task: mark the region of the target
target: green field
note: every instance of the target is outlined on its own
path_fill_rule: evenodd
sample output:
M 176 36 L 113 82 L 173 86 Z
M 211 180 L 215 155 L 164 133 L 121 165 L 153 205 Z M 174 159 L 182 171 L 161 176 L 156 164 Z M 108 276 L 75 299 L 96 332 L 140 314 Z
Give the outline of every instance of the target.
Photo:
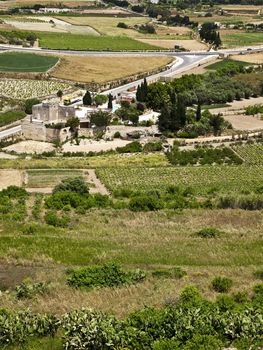
M 248 164 L 254 164 L 256 165 L 263 164 L 263 144 L 261 143 L 254 143 L 256 144 L 249 145 L 245 144 L 232 147 L 239 156 Z
M 221 37 L 223 44 L 223 46 L 228 47 L 234 47 L 251 46 L 259 44 L 262 44 L 263 40 L 263 33 L 261 32 L 253 32 L 249 33 L 249 32 L 232 33 L 223 34 L 225 33 L 221 32 Z
M 196 194 L 205 194 L 213 188 L 222 193 L 247 191 L 251 191 L 261 186 L 263 179 L 263 166 L 251 167 L 245 165 L 243 166 L 210 166 L 190 167 L 192 166 L 181 167 L 135 168 L 137 167 L 127 168 L 105 168 L 97 169 L 96 172 L 99 177 L 104 183 L 110 191 L 117 190 L 123 188 L 135 191 L 151 191 L 156 190 L 165 191 L 170 185 L 178 185 L 193 188 Z
M 121 36 L 120 37 L 116 36 L 101 36 L 97 37 L 93 36 L 78 35 L 59 33 L 54 33 L 38 32 L 37 35 L 40 40 L 40 46 L 44 48 L 57 49 L 85 50 L 108 50 L 112 51 L 131 50 L 154 50 L 159 48 L 157 47 L 143 43 L 127 37 Z
M 206 65 L 206 69 L 213 70 L 223 69 L 227 67 L 231 63 L 232 63 L 241 67 L 246 67 L 252 64 L 250 63 L 245 62 L 229 59 L 224 59 L 216 62 L 207 66 Z
M 80 170 L 75 170 L 51 169 L 47 169 L 45 170 L 28 170 L 27 173 L 28 176 L 27 187 L 37 188 L 46 187 L 52 187 L 64 179 L 71 177 L 83 176 L 83 172 Z
M 6 111 L 8 112 L 0 113 L 0 127 L 7 125 L 16 121 L 22 119 L 26 116 L 26 113 L 22 111 Z
M 0 71 L 11 72 L 45 72 L 54 66 L 58 61 L 58 57 L 45 56 L 28 53 L 5 52 L 5 53 L 0 54 Z

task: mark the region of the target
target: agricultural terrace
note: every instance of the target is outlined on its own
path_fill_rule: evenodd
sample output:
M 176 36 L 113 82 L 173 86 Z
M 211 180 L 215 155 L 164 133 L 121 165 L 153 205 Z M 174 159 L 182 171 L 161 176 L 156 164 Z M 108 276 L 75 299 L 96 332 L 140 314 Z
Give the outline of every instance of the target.
M 42 169 L 42 170 L 35 169 L 33 170 L 28 170 L 27 173 L 27 187 L 32 188 L 40 188 L 53 187 L 64 179 L 71 177 L 76 177 L 83 176 L 83 171 L 79 170 L 56 169 L 50 169 L 46 170 Z
M 263 166 L 257 166 L 250 167 L 246 165 L 244 166 L 208 166 L 190 167 L 192 166 L 181 167 L 135 168 L 137 167 L 127 168 L 101 168 L 96 170 L 97 175 L 110 191 L 124 189 L 128 189 L 134 191 L 143 191 L 145 192 L 154 190 L 165 191 L 169 186 L 176 185 L 192 188 L 196 194 L 206 194 L 212 190 L 222 193 L 249 191 L 252 191 L 262 185 L 263 177 Z
M 92 82 L 101 83 L 131 76 L 141 73 L 148 72 L 155 70 L 170 63 L 173 59 L 166 57 L 142 57 L 128 56 L 122 57 L 93 57 L 71 56 L 64 56 L 61 60 L 59 65 L 52 71 L 51 75 L 56 78 L 82 82 Z
M 58 61 L 58 57 L 38 55 L 29 53 L 24 53 L 6 52 L 0 54 L 0 71 L 11 72 L 46 72 L 55 65 Z
M 41 80 L 7 79 L 0 79 L 0 87 L 1 95 L 11 98 L 18 99 L 26 99 L 34 97 L 38 97 L 47 96 L 55 93 L 59 90 L 65 90 L 69 89 L 70 85 L 65 83 L 57 82 L 59 81 Z
M 263 144 L 261 143 L 256 143 L 254 144 L 247 144 L 232 146 L 232 147 L 237 154 L 248 164 L 255 164 L 253 165 L 263 164 Z
M 123 36 L 136 37 L 141 35 L 136 30 L 132 29 L 135 26 L 139 26 L 148 22 L 149 22 L 149 18 L 141 17 L 113 18 L 115 17 L 104 17 L 100 16 L 96 17 L 84 17 L 86 16 L 78 17 L 68 17 L 64 16 L 62 17 L 56 17 L 58 18 L 71 24 L 71 25 L 84 26 L 89 26 L 93 28 L 97 31 L 102 35 L 113 36 Z M 119 22 L 125 23 L 129 28 L 125 29 L 117 27 Z
M 158 47 L 140 42 L 128 37 L 124 36 L 100 36 L 76 35 L 65 33 L 53 33 L 37 32 L 36 34 L 40 41 L 40 45 L 42 48 L 57 49 L 87 50 L 111 50 L 115 51 L 128 50 L 156 50 Z

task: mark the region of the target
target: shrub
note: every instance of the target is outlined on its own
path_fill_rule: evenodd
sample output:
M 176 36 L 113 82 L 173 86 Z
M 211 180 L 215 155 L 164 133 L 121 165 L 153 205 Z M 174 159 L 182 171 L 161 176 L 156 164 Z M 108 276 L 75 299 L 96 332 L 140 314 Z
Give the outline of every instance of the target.
M 215 337 L 210 335 L 195 335 L 191 340 L 187 341 L 185 347 L 182 349 L 187 350 L 220 350 L 223 348 L 223 344 L 222 341 Z
M 38 229 L 38 225 L 35 223 L 29 223 L 25 224 L 25 225 L 22 230 L 23 234 L 32 235 L 36 233 Z
M 144 145 L 143 150 L 145 152 L 157 152 L 162 151 L 162 143 L 160 142 L 149 142 Z
M 223 293 L 228 293 L 231 288 L 233 284 L 233 281 L 230 279 L 226 277 L 217 276 L 219 277 L 215 277 L 212 282 L 212 287 L 216 292 Z
M 221 234 L 220 230 L 219 230 L 216 228 L 210 227 L 206 227 L 208 228 L 204 228 L 196 232 L 196 235 L 203 238 L 214 238 L 220 235 Z
M 31 99 L 27 99 L 25 102 L 25 112 L 28 114 L 32 114 L 32 107 L 35 105 L 40 103 L 40 100 L 36 99 L 37 98 L 33 98 Z
M 54 212 L 51 211 L 46 213 L 44 218 L 46 223 L 49 225 L 56 227 L 66 227 L 69 225 L 70 219 L 68 216 L 64 215 L 60 217 Z
M 142 146 L 139 141 L 136 141 L 132 142 L 123 147 L 117 147 L 116 150 L 119 153 L 138 153 L 142 152 Z
M 163 204 L 160 199 L 159 200 L 156 196 L 144 195 L 138 195 L 138 196 L 131 198 L 131 199 L 129 203 L 129 209 L 132 211 L 154 211 L 159 210 L 163 208 Z
M 102 266 L 95 266 L 73 270 L 68 271 L 69 276 L 67 279 L 68 285 L 75 287 L 85 287 L 89 288 L 96 287 L 114 287 L 119 286 L 125 284 L 130 284 L 139 282 L 145 279 L 145 273 L 139 270 L 126 272 L 121 269 L 118 265 L 112 263 L 110 264 L 106 264 Z
M 258 279 L 263 280 L 263 270 L 258 270 L 254 272 L 254 276 Z
M 89 190 L 87 185 L 83 177 L 73 177 L 71 178 L 63 179 L 61 183 L 54 187 L 53 193 L 66 191 L 75 192 L 81 194 L 85 194 L 89 193 Z
M 170 278 L 179 279 L 187 275 L 187 273 L 179 267 L 174 267 L 176 268 L 166 269 L 161 269 L 153 271 L 152 274 L 153 277 L 164 278 Z
M 173 339 L 161 339 L 163 340 L 159 340 L 155 342 L 154 342 L 153 346 L 153 350 L 178 350 L 182 349 L 181 343 Z
M 121 135 L 119 131 L 116 131 L 113 136 L 113 138 L 121 138 Z
M 7 188 L 2 190 L 0 193 L 1 196 L 6 196 L 11 199 L 26 198 L 28 195 L 27 191 L 23 188 L 16 186 L 10 186 Z
M 182 304 L 191 305 L 197 304 L 201 302 L 202 300 L 201 294 L 200 293 L 197 287 L 191 285 L 184 288 L 180 295 L 180 300 Z
M 30 299 L 39 294 L 44 294 L 48 292 L 49 288 L 48 284 L 44 282 L 41 282 L 33 283 L 29 280 L 23 282 L 15 288 L 15 292 L 16 298 L 21 299 Z
M 118 29 L 119 28 L 127 29 L 128 27 L 128 25 L 127 24 L 123 22 L 119 22 L 117 25 Z

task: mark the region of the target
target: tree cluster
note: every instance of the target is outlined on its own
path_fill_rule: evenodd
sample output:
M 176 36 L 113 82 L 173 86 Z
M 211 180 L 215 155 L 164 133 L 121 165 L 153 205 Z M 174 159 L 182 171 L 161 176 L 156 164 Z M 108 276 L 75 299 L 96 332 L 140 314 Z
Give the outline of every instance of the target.
M 200 38 L 206 42 L 211 44 L 215 47 L 217 48 L 221 46 L 221 40 L 219 32 L 216 31 L 217 27 L 218 26 L 214 23 L 211 23 L 207 22 L 202 25 L 200 30 L 199 32 Z
M 136 96 L 136 100 L 140 102 L 145 102 L 146 100 L 147 95 L 148 91 L 148 84 L 146 78 L 144 78 L 144 80 L 137 88 Z

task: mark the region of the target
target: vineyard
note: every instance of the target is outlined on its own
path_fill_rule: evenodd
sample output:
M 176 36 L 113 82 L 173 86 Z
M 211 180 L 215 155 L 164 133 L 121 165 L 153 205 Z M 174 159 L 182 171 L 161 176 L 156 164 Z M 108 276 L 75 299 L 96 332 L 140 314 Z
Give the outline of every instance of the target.
M 34 97 L 38 97 L 50 95 L 55 93 L 59 90 L 65 90 L 69 88 L 68 84 L 56 81 L 40 80 L 30 80 L 6 79 L 2 79 L 0 82 L 0 87 L 1 95 L 16 99 L 25 99 Z
M 218 190 L 223 193 L 230 192 L 238 193 L 243 192 L 252 191 L 261 186 L 263 179 L 263 166 L 240 166 L 224 166 L 176 167 L 142 168 L 105 168 L 97 169 L 96 173 L 110 191 L 114 191 L 123 188 L 129 189 L 135 191 L 148 191 L 157 190 L 162 191 L 166 190 L 168 186 L 174 185 L 189 186 L 193 188 L 196 194 L 206 194 L 209 190 L 214 189 Z
M 246 163 L 251 164 L 255 164 L 255 165 L 263 163 L 263 143 L 256 143 L 254 144 L 250 144 L 238 145 L 233 147 L 234 150 Z

